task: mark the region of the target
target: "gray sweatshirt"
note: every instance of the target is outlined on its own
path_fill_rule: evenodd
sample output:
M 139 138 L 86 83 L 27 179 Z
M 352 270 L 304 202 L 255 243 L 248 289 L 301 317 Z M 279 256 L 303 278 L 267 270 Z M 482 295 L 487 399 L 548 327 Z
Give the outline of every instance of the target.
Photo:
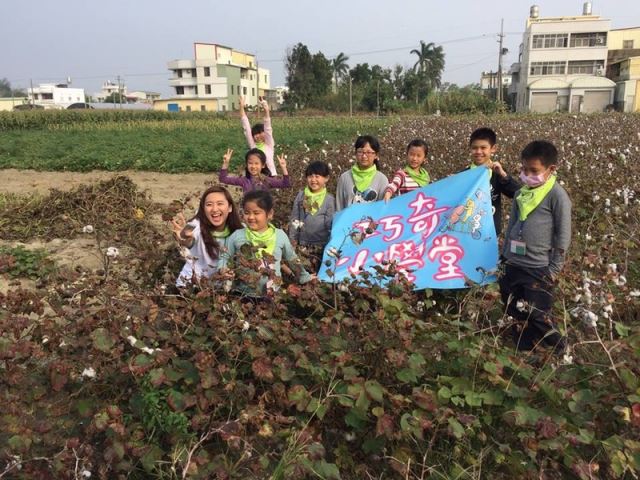
M 305 245 L 324 246 L 329 240 L 332 224 L 333 217 L 335 213 L 335 197 L 327 192 L 324 201 L 315 214 L 304 211 L 304 190 L 299 192 L 294 201 L 290 219 L 289 230 L 289 238 L 301 245 Z
M 389 183 L 387 177 L 379 171 L 377 171 L 369 187 L 363 192 L 358 192 L 355 186 L 352 175 L 351 170 L 348 170 L 340 176 L 337 184 L 336 199 L 336 210 L 340 211 L 355 203 L 361 203 L 374 202 L 382 199 L 385 191 Z
M 550 273 L 557 275 L 562 269 L 571 239 L 571 210 L 572 206 L 569 196 L 557 182 L 547 195 L 523 223 L 519 219 L 519 211 L 516 199 L 518 193 L 515 194 L 506 233 L 503 254 L 507 264 L 522 267 L 549 267 Z M 511 252 L 511 240 L 519 240 L 526 243 L 526 255 L 519 255 Z

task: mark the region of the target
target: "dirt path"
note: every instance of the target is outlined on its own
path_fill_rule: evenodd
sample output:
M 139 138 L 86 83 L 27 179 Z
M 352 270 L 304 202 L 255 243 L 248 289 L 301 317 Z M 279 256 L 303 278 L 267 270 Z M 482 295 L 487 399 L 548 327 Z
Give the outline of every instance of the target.
M 52 187 L 61 190 L 68 190 L 80 185 L 108 179 L 117 175 L 125 175 L 132 179 L 142 190 L 148 190 L 153 201 L 160 203 L 169 203 L 186 195 L 201 191 L 205 188 L 205 182 L 210 182 L 216 179 L 216 175 L 195 173 L 187 174 L 171 174 L 152 172 L 128 171 L 115 172 L 95 171 L 85 173 L 71 172 L 42 172 L 30 170 L 6 169 L 0 171 L 2 178 L 0 185 L 0 193 L 26 194 L 30 193 L 47 194 Z

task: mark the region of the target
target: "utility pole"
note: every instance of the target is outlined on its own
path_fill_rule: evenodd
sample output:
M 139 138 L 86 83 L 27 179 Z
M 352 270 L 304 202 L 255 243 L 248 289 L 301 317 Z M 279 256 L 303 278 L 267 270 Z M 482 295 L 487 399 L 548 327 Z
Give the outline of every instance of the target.
M 350 74 L 349 77 L 349 107 L 350 117 L 354 116 L 353 115 L 353 107 L 352 88 L 352 78 Z
M 122 99 L 121 84 L 121 80 L 119 75 L 117 76 L 118 88 L 118 98 L 119 108 L 122 109 Z
M 503 102 L 502 87 L 502 58 L 506 51 L 503 47 L 504 31 L 504 20 L 502 17 L 501 22 L 501 28 L 499 36 L 499 57 L 498 61 L 497 82 L 497 93 L 496 97 L 498 102 Z
M 381 116 L 380 115 L 380 79 L 378 79 L 377 82 L 377 117 Z
M 30 79 L 31 96 L 31 100 L 32 108 L 36 107 L 35 106 L 35 99 L 34 95 L 33 84 L 32 79 Z

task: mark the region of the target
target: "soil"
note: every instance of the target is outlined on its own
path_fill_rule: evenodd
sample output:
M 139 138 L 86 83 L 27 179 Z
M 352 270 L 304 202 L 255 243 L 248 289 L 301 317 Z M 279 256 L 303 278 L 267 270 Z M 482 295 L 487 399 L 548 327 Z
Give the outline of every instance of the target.
M 70 190 L 82 184 L 88 184 L 103 180 L 107 180 L 117 175 L 127 175 L 142 191 L 147 190 L 152 201 L 162 204 L 169 204 L 176 199 L 183 199 L 188 196 L 195 197 L 206 188 L 207 184 L 217 180 L 214 174 L 170 174 L 151 172 L 129 171 L 114 172 L 94 171 L 85 173 L 71 172 L 42 172 L 30 170 L 6 169 L 1 171 L 3 181 L 0 184 L 0 194 L 5 193 L 21 195 L 35 194 L 44 195 L 48 194 L 50 189 Z M 56 239 L 46 242 L 39 240 L 29 241 L 25 243 L 4 241 L 0 240 L 0 246 L 16 246 L 21 245 L 29 249 L 45 249 L 58 266 L 74 268 L 78 266 L 91 270 L 101 269 L 103 265 L 94 237 L 88 236 L 71 239 Z M 24 288 L 34 288 L 35 281 L 22 279 L 12 279 L 5 275 L 0 275 L 0 292 L 4 293 L 10 288 L 14 288 L 19 284 Z M 191 201 L 190 206 L 195 208 L 197 201 Z

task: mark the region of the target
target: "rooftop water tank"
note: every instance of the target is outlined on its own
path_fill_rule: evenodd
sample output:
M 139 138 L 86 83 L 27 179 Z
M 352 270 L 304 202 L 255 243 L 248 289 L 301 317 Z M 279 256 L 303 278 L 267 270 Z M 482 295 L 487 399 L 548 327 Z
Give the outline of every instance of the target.
M 590 2 L 585 2 L 583 6 L 583 14 L 584 16 L 588 16 L 592 15 L 592 3 Z
M 534 19 L 539 17 L 539 7 L 538 5 L 534 5 L 530 7 L 530 18 L 534 18 Z

